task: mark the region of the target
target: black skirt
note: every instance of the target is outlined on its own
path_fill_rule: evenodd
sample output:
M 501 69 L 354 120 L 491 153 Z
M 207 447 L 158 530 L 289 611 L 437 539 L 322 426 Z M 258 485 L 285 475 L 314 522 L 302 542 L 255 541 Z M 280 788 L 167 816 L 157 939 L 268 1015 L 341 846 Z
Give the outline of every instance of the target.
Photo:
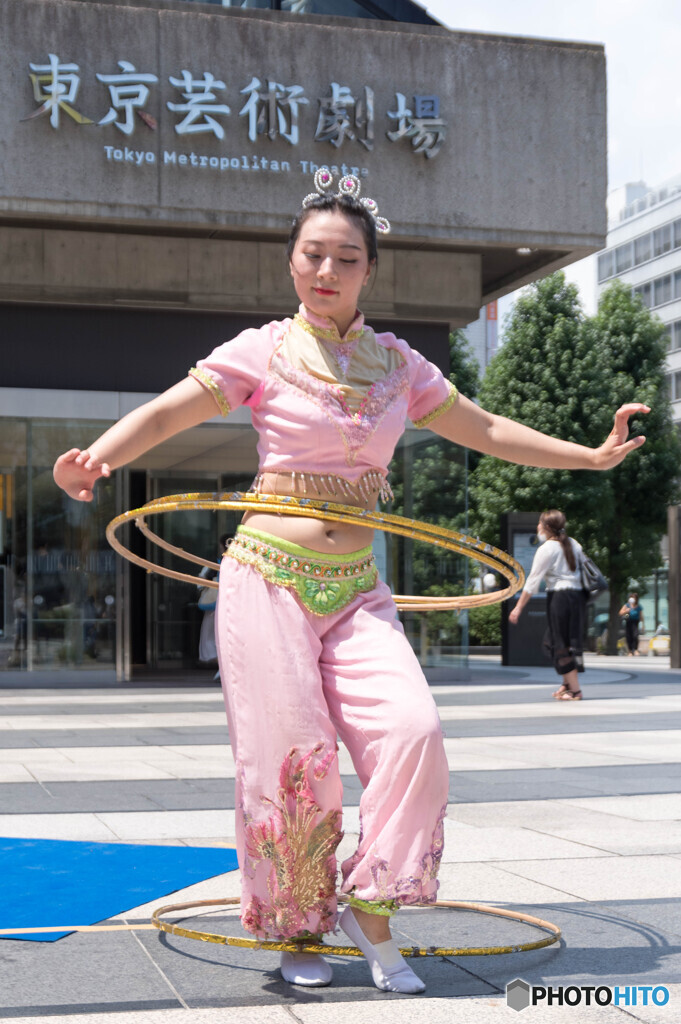
M 548 625 L 544 641 L 544 648 L 559 675 L 563 675 L 576 669 L 579 673 L 584 671 L 583 654 L 583 640 L 585 625 L 585 611 L 586 599 L 583 590 L 568 589 L 566 590 L 547 591 L 547 615 Z

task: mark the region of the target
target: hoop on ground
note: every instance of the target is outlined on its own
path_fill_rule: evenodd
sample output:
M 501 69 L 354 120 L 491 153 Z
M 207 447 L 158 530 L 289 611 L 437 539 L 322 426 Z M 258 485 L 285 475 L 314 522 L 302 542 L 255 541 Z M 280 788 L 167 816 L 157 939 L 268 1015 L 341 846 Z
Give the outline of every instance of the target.
M 184 937 L 206 942 L 259 950 L 318 953 L 327 955 L 360 957 L 364 955 L 355 946 L 335 945 L 323 943 L 299 943 L 252 939 L 229 936 L 187 928 L 173 922 L 160 920 L 163 914 L 199 908 L 238 905 L 240 901 L 239 896 L 220 900 L 208 900 L 166 905 L 154 910 L 150 922 L 159 930 Z M 415 946 L 399 948 L 403 957 L 483 956 L 522 952 L 545 947 L 558 942 L 563 934 L 558 926 L 528 914 L 468 902 L 438 901 L 431 904 L 415 905 L 413 909 L 424 909 L 439 908 L 470 911 L 517 921 L 550 934 L 541 939 L 529 942 L 502 946 L 452 948 L 432 946 L 427 947 Z
M 133 521 L 143 535 L 154 544 L 175 555 L 196 565 L 219 569 L 218 563 L 197 556 L 164 540 L 151 530 L 145 521 L 148 516 L 185 510 L 235 510 L 267 512 L 340 522 L 371 528 L 431 544 L 470 558 L 491 568 L 507 581 L 508 587 L 491 593 L 443 597 L 395 595 L 395 604 L 402 610 L 421 611 L 450 610 L 490 605 L 508 599 L 521 588 L 526 578 L 521 565 L 507 553 L 476 538 L 421 521 L 332 502 L 298 497 L 241 492 L 185 493 L 154 500 L 139 508 L 122 513 L 108 524 L 106 534 L 110 545 L 123 557 L 148 571 L 202 586 L 217 587 L 217 582 L 167 568 L 135 554 L 123 545 L 115 533 L 124 524 Z

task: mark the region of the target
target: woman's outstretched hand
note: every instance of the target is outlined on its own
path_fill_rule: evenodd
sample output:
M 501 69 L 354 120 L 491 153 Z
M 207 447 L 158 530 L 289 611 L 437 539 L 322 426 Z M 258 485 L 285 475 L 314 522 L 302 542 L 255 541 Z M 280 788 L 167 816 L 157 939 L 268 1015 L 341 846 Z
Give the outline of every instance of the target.
M 82 451 L 77 448 L 73 448 L 59 457 L 56 462 L 53 471 L 55 482 L 71 497 L 78 500 L 88 502 L 93 500 L 93 489 L 96 481 L 102 477 L 109 477 L 111 471 L 109 465 L 98 460 L 87 450 Z
M 617 466 L 631 452 L 641 447 L 645 442 L 645 436 L 638 436 L 628 440 L 629 428 L 628 418 L 637 413 L 650 413 L 650 407 L 639 403 L 629 403 L 620 407 L 615 414 L 613 428 L 603 445 L 594 450 L 594 469 L 606 470 Z

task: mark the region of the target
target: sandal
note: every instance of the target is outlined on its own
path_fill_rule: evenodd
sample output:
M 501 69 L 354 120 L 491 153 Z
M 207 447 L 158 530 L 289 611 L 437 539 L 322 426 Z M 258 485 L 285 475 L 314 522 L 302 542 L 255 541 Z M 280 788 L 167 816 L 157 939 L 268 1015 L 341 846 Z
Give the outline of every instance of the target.
M 577 701 L 583 699 L 583 697 L 581 689 L 574 691 L 567 689 L 566 688 L 566 692 L 556 699 L 563 700 Z
M 562 699 L 563 695 L 568 692 L 568 688 L 565 684 L 561 684 L 559 688 L 555 691 L 554 691 L 552 695 L 554 699 Z

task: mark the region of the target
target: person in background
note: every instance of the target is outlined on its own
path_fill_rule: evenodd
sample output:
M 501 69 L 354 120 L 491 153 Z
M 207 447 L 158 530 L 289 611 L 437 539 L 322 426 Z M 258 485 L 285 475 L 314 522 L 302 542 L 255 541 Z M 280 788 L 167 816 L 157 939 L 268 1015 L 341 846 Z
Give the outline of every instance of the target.
M 204 608 L 199 640 L 199 660 L 204 663 L 217 665 L 218 656 L 215 633 L 215 606 L 217 602 L 217 589 L 214 593 L 215 599 L 211 607 Z M 223 534 L 219 539 L 219 559 L 221 559 L 231 538 L 230 534 Z M 199 575 L 203 579 L 215 580 L 219 575 L 208 566 L 204 566 Z M 219 669 L 214 678 L 219 678 Z
M 13 650 L 8 659 L 8 668 L 21 667 L 26 656 L 27 640 L 27 619 L 26 588 L 24 580 L 17 580 L 15 586 L 15 595 L 13 603 L 14 621 L 14 635 Z
M 537 535 L 540 545 L 535 554 L 530 572 L 519 600 L 509 616 L 509 621 L 514 625 L 532 596 L 537 593 L 542 579 L 546 582 L 547 599 L 546 608 L 548 622 L 544 645 L 550 654 L 555 670 L 562 678 L 562 683 L 552 696 L 559 700 L 581 700 L 583 696 L 578 680 L 578 673 L 583 672 L 583 642 L 586 600 L 581 581 L 580 564 L 583 552 L 580 544 L 565 533 L 566 519 L 562 512 L 553 509 L 542 512 L 537 527 Z
M 627 601 L 622 607 L 619 612 L 620 617 L 624 618 L 626 639 L 628 651 L 628 656 L 639 656 L 639 632 L 644 629 L 643 615 L 637 592 L 631 592 Z

